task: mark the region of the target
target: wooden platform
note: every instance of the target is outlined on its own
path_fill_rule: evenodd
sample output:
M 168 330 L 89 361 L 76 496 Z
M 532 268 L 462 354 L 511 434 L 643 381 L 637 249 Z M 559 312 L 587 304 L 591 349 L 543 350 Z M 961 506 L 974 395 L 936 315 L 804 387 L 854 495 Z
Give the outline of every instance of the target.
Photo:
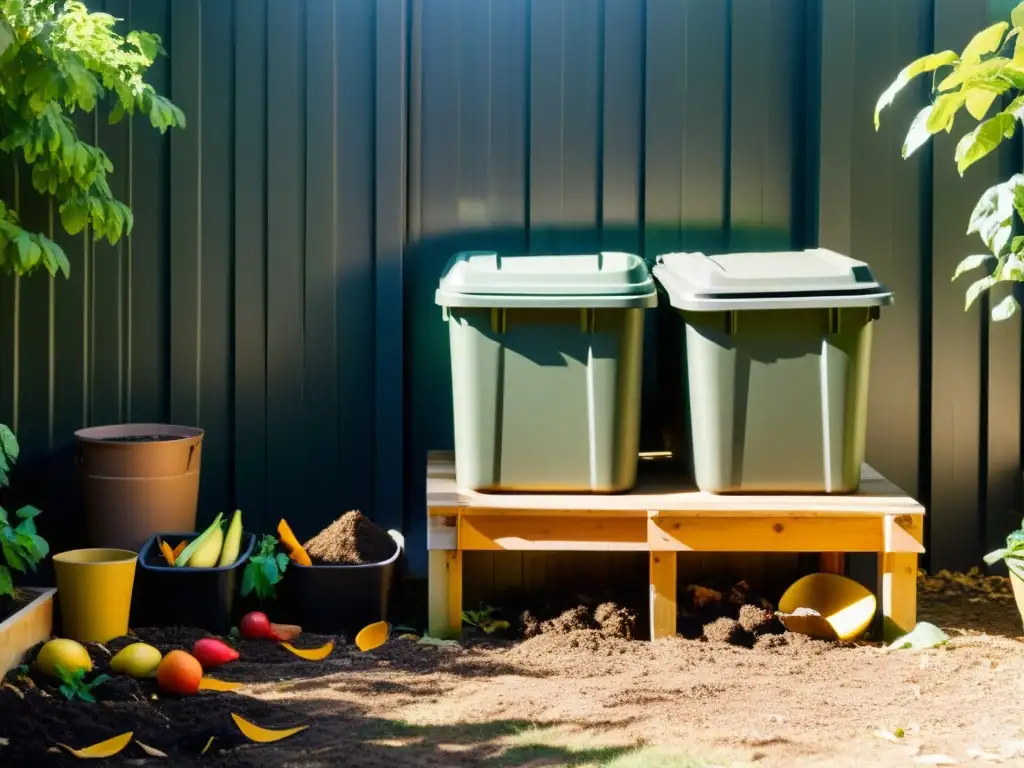
M 673 635 L 676 630 L 676 552 L 822 552 L 822 570 L 836 571 L 836 553 L 879 552 L 878 596 L 886 638 L 910 630 L 916 622 L 916 578 L 918 554 L 922 553 L 924 507 L 865 464 L 860 490 L 856 495 L 712 495 L 681 485 L 670 462 L 654 458 L 641 459 L 636 490 L 628 494 L 488 494 L 458 490 L 455 481 L 454 453 L 434 452 L 428 456 L 427 497 L 429 567 L 429 635 L 457 639 L 462 629 L 462 552 L 477 550 L 562 551 L 648 551 L 650 563 L 650 626 L 652 639 Z

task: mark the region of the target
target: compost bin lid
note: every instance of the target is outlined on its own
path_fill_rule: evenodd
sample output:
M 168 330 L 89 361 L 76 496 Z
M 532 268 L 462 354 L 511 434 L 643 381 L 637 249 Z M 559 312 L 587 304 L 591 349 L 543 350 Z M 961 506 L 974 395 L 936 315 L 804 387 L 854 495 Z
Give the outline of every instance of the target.
M 655 276 L 669 297 L 671 305 L 680 309 L 714 311 L 737 309 L 791 309 L 854 306 L 878 306 L 892 303 L 892 293 L 877 280 L 866 263 L 822 248 L 799 251 L 739 253 L 711 256 L 701 253 L 672 253 L 659 256 L 654 271 Z
M 448 307 L 529 307 L 534 308 L 573 307 L 600 307 L 621 308 L 654 306 L 657 300 L 656 288 L 646 262 L 639 255 L 620 252 L 601 252 L 590 254 L 539 255 L 501 255 L 493 251 L 468 251 L 455 254 L 445 266 L 435 298 L 437 304 Z

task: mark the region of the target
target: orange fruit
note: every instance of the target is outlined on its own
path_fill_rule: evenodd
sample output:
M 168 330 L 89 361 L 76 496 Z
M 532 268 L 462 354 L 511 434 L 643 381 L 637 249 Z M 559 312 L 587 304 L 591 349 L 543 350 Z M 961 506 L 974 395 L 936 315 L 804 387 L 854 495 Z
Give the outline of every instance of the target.
M 189 653 L 179 650 L 175 650 L 168 653 L 161 661 L 157 669 L 157 679 L 160 689 L 166 692 L 184 696 L 192 695 L 198 692 L 203 673 L 202 667 L 199 661 Z

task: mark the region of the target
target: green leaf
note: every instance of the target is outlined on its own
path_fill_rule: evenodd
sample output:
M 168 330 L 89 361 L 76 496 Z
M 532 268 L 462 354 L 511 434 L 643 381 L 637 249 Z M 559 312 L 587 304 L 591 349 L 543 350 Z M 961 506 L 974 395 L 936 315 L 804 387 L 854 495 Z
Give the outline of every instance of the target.
M 950 130 L 957 112 L 965 103 L 967 96 L 961 91 L 940 95 L 935 103 L 926 123 L 927 130 L 933 134 L 943 130 Z
M 1012 25 L 1017 28 L 1024 27 L 1024 2 L 1022 2 L 1012 10 L 1010 16 Z
M 1002 42 L 1004 35 L 1010 24 L 1004 20 L 996 23 L 976 34 L 961 54 L 960 58 L 963 63 L 970 64 L 980 61 L 982 56 L 997 50 Z
M 999 94 L 997 91 L 985 88 L 976 87 L 967 90 L 966 95 L 965 106 L 969 114 L 977 120 L 982 120 Z
M 15 514 L 19 518 L 25 520 L 33 519 L 40 515 L 43 511 L 31 505 L 25 505 L 18 509 Z
M 882 94 L 877 101 L 874 116 L 874 123 L 877 131 L 880 126 L 880 114 L 883 109 L 891 104 L 900 91 L 910 82 L 922 73 L 933 71 L 943 66 L 951 65 L 958 61 L 958 56 L 954 51 L 948 51 L 932 54 L 919 58 L 901 70 L 894 81 Z
M 8 596 L 13 595 L 14 589 L 13 581 L 10 569 L 7 566 L 0 564 L 0 596 Z
M 989 254 L 976 254 L 965 257 L 957 266 L 952 279 L 954 281 L 964 273 L 975 269 L 986 264 L 986 262 L 993 257 Z
M 1018 307 L 1018 303 L 1013 295 L 1006 295 L 991 311 L 991 317 L 994 322 L 999 322 L 1011 318 L 1017 311 Z
M 248 596 L 254 588 L 254 573 L 253 569 L 246 567 L 243 572 L 243 578 L 241 588 L 241 592 L 242 596 Z
M 973 303 L 981 294 L 989 289 L 999 281 L 995 276 L 990 275 L 982 278 L 971 284 L 966 292 L 965 301 L 965 311 L 969 310 Z
M 1012 226 L 1014 211 L 1014 199 L 1018 188 L 1024 187 L 1024 174 L 1016 174 L 1005 182 L 995 185 L 984 192 L 971 215 L 967 234 L 977 233 L 994 255 L 1001 255 L 1012 233 Z
M 954 158 L 957 163 L 959 173 L 962 175 L 966 169 L 995 150 L 1002 142 L 1004 138 L 1011 138 L 1015 132 L 1016 118 L 1010 114 L 1000 113 L 990 119 L 983 122 L 973 130 L 963 136 L 956 147 Z
M 914 119 L 909 130 L 903 145 L 901 154 L 904 159 L 908 158 L 914 152 L 926 143 L 932 134 L 927 128 L 928 121 L 933 110 L 933 105 L 928 105 L 921 110 Z
M 919 622 L 914 629 L 888 646 L 888 650 L 909 649 L 913 650 L 934 648 L 944 645 L 949 642 L 949 636 L 933 624 L 926 622 Z

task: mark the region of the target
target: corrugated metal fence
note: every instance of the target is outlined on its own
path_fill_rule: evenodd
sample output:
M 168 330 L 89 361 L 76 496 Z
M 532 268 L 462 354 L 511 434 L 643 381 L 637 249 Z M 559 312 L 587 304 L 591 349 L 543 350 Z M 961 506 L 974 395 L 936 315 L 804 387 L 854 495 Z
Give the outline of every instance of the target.
M 1021 334 L 1018 320 L 990 327 L 982 311 L 962 312 L 962 285 L 949 284 L 954 264 L 978 247 L 962 233 L 979 191 L 1020 161 L 1011 150 L 957 178 L 949 136 L 908 162 L 898 157 L 902 136 L 925 93 L 906 94 L 875 134 L 870 119 L 875 99 L 903 64 L 934 47 L 961 47 L 992 11 L 982 0 L 120 0 L 93 4 L 164 37 L 171 57 L 154 68 L 151 81 L 187 111 L 189 128 L 164 139 L 138 121 L 110 127 L 102 117 L 80 124 L 108 152 L 118 170 L 112 187 L 135 210 L 135 235 L 115 248 L 59 236 L 73 261 L 71 279 L 0 280 L 0 420 L 16 426 L 26 453 L 16 493 L 46 507 L 58 545 L 75 542 L 77 515 L 70 457 L 73 430 L 86 424 L 150 420 L 195 424 L 206 428 L 201 515 L 240 505 L 255 530 L 286 516 L 304 537 L 347 508 L 359 507 L 407 534 L 414 568 L 423 568 L 424 453 L 452 446 L 447 336 L 432 294 L 442 264 L 453 251 L 470 246 L 537 253 L 607 248 L 641 251 L 799 248 L 820 243 L 868 260 L 898 296 L 878 327 L 872 377 L 869 458 L 881 471 L 929 503 L 932 566 L 969 566 L 1017 520 L 1021 445 Z M 7 175 L 7 190 L 32 224 L 51 226 L 50 210 L 34 200 L 25 176 Z M 646 408 L 647 446 L 656 447 L 656 413 Z

